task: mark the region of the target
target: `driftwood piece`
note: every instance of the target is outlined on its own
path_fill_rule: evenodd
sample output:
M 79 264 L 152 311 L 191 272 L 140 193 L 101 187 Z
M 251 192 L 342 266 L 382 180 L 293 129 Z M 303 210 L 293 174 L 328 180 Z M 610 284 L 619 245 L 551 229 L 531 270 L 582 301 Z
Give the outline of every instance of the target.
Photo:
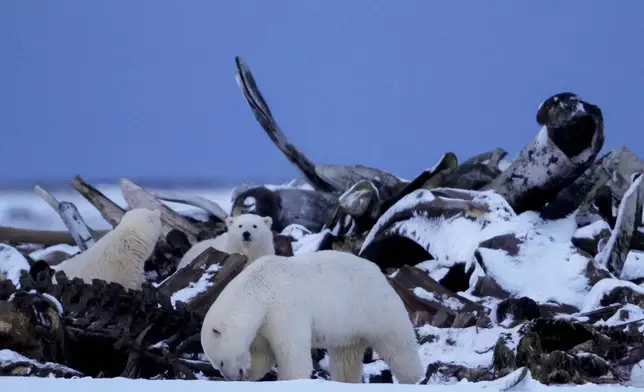
M 37 184 L 34 189 L 39 196 L 40 196 L 57 212 L 68 229 L 75 243 L 82 252 L 95 244 L 92 232 L 83 219 L 75 205 L 69 202 L 60 202 L 49 193 L 39 186 Z
M 189 205 L 200 208 L 207 212 L 219 221 L 224 222 L 228 215 L 222 207 L 215 202 L 200 196 L 193 196 L 183 195 L 168 191 L 151 192 L 157 199 Z
M 529 210 L 538 210 L 555 197 L 557 193 L 570 184 L 593 163 L 604 142 L 604 128 L 601 110 L 596 106 L 582 100 L 576 95 L 569 93 L 561 93 L 548 98 L 540 107 L 537 114 L 537 121 L 542 127 L 533 141 L 520 152 L 518 156 L 504 172 L 481 189 L 492 189 L 504 196 L 517 214 Z
M 607 243 L 595 258 L 599 265 L 604 266 L 616 274 L 616 276 L 620 276 L 629 251 L 634 233 L 642 222 L 642 199 L 644 196 L 640 191 L 643 177 L 640 173 L 635 173 L 633 177 L 631 185 L 625 194 L 619 206 L 617 218 L 615 226 Z
M 192 244 L 197 242 L 196 238 L 204 228 L 200 227 L 196 224 L 189 221 L 184 217 L 177 213 L 155 198 L 153 194 L 129 180 L 122 177 L 120 181 L 120 186 L 124 197 L 127 203 L 133 208 L 147 208 L 153 210 L 157 210 L 161 211 L 161 219 L 165 226 L 164 235 L 168 233 L 170 229 L 174 228 L 184 232 L 188 237 Z
M 98 210 L 104 219 L 114 227 L 119 224 L 120 221 L 126 211 L 121 207 L 106 196 L 78 175 L 77 174 L 71 185 L 77 191 L 91 204 Z
M 210 247 L 205 250 L 187 265 L 180 269 L 160 283 L 157 289 L 169 297 L 183 288 L 189 287 L 192 282 L 196 282 L 203 276 L 205 271 L 213 265 L 221 266 L 229 255 Z
M 55 245 L 59 244 L 76 245 L 76 242 L 69 232 L 61 231 L 37 230 L 16 228 L 4 226 L 0 226 L 0 242 L 4 242 L 12 244 L 39 244 L 47 246 Z M 110 231 L 108 230 L 95 230 L 94 235 L 97 240 Z
M 210 257 L 224 258 L 219 263 L 222 267 L 212 279 L 212 284 L 204 291 L 190 300 L 189 305 L 193 312 L 200 317 L 203 318 L 208 310 L 226 286 L 229 283 L 242 271 L 247 261 L 245 256 L 238 254 L 229 254 L 210 248 L 206 252 L 214 251 L 215 255 Z
M 414 267 L 402 266 L 393 278 L 388 278 L 390 283 L 403 300 L 406 308 L 411 315 L 417 312 L 424 312 L 432 318 L 430 324 L 439 327 L 447 327 L 462 328 L 474 325 L 478 318 L 490 314 L 488 309 L 447 289 L 430 277 L 423 271 Z

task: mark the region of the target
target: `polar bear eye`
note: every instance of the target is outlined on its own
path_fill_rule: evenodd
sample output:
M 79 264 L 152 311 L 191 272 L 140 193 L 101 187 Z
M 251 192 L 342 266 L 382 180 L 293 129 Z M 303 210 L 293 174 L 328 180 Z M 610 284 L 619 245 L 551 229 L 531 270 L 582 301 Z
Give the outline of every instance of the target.
M 212 330 L 214 334 L 218 336 L 221 335 L 220 331 L 217 330 L 213 328 Z
M 253 229 L 254 227 L 256 230 L 257 226 L 258 225 L 253 225 Z
M 237 227 L 242 228 L 242 225 L 241 224 Z

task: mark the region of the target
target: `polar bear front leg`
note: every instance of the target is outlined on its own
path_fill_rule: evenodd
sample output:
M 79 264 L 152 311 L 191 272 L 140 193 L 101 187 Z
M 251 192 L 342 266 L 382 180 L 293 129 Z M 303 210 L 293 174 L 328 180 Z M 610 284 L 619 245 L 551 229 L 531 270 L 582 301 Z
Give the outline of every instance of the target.
M 305 316 L 294 316 L 299 312 L 278 312 L 281 314 L 269 314 L 267 322 L 267 330 L 266 337 L 275 355 L 278 368 L 278 380 L 310 379 L 313 369 L 311 358 L 311 350 L 312 346 L 311 341 L 311 326 L 310 319 Z
M 362 379 L 362 363 L 366 346 L 360 345 L 352 345 L 352 346 L 329 348 L 328 352 L 330 359 L 330 374 L 333 381 L 348 383 L 361 383 Z
M 262 335 L 258 335 L 251 346 L 251 366 L 248 372 L 248 379 L 252 381 L 260 380 L 271 368 L 276 362 L 275 355 L 268 342 Z

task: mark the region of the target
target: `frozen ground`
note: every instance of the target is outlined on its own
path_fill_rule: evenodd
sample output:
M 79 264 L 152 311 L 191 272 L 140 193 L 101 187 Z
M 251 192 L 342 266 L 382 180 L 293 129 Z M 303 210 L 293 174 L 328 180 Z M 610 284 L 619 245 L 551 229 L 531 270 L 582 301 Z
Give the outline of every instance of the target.
M 429 390 L 433 392 L 450 391 L 502 391 L 506 385 L 507 379 L 502 379 L 490 382 L 471 383 L 463 382 L 451 385 L 403 385 L 381 384 L 345 384 L 321 380 L 305 380 L 274 382 L 251 383 L 247 382 L 229 382 L 221 383 L 199 380 L 193 381 L 171 380 L 162 381 L 144 380 L 133 380 L 121 378 L 105 379 L 92 379 L 88 378 L 72 379 L 9 377 L 0 377 L 0 391 L 33 391 L 64 392 L 88 391 L 97 392 L 139 392 L 143 390 L 153 390 L 157 392 L 173 392 L 180 390 L 187 392 L 207 392 L 215 390 L 230 392 L 249 392 L 253 391 L 272 392 L 323 392 L 384 391 L 413 391 Z M 547 387 L 526 376 L 527 378 L 509 390 L 514 391 L 540 391 L 550 389 L 558 391 L 590 392 L 595 391 L 635 391 L 639 388 L 610 385 L 592 385 Z

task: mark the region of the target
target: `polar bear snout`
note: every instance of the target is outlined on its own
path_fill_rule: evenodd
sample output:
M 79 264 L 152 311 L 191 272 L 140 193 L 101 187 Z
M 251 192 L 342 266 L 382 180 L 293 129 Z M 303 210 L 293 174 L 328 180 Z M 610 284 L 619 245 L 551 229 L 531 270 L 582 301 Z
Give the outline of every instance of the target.
M 244 369 L 238 367 L 236 370 L 234 366 L 229 365 L 227 366 L 220 366 L 219 370 L 223 377 L 228 381 L 243 381 L 245 378 L 245 373 Z
M 247 242 L 252 240 L 251 235 L 252 234 L 248 231 L 244 231 L 242 234 L 242 237 L 243 241 L 247 241 Z

